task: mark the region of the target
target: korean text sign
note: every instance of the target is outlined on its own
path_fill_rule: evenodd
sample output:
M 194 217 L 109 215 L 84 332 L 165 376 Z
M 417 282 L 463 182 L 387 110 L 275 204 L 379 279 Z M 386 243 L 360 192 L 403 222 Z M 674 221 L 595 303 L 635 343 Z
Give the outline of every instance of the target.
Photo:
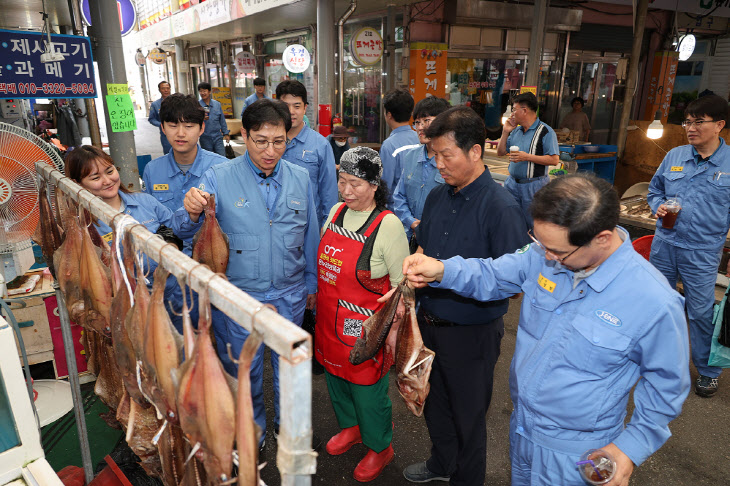
M 40 33 L 19 31 L 0 30 L 0 97 L 25 98 L 94 98 L 97 94 L 94 78 L 93 62 L 89 37 L 65 35 L 50 35 L 55 52 L 63 56 L 63 60 L 42 63 L 41 54 L 49 50 L 46 46 L 48 38 Z
M 350 48 L 353 56 L 360 65 L 372 65 L 377 63 L 381 58 L 383 54 L 383 41 L 379 32 L 371 27 L 363 27 L 352 36 Z
M 409 72 L 410 76 L 409 85 L 409 92 L 413 96 L 416 103 L 422 99 L 429 95 L 439 97 L 444 97 L 446 92 L 447 44 L 426 43 L 417 42 L 411 43 Z
M 660 51 L 655 53 L 652 69 L 651 77 L 647 93 L 646 106 L 642 120 L 654 120 L 656 111 L 661 111 L 661 122 L 667 124 L 668 115 L 677 72 L 679 53 L 675 51 Z

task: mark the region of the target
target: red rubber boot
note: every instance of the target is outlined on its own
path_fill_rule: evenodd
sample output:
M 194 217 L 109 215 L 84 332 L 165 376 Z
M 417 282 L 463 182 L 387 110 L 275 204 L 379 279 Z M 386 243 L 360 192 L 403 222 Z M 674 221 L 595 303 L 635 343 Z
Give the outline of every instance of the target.
M 357 425 L 352 427 L 346 428 L 331 438 L 326 445 L 327 452 L 331 455 L 340 455 L 347 451 L 354 445 L 362 442 L 359 425 Z
M 373 480 L 378 477 L 384 468 L 393 460 L 394 452 L 391 444 L 384 450 L 379 453 L 369 450 L 365 457 L 360 462 L 355 469 L 353 475 L 356 480 L 360 482 L 368 482 Z

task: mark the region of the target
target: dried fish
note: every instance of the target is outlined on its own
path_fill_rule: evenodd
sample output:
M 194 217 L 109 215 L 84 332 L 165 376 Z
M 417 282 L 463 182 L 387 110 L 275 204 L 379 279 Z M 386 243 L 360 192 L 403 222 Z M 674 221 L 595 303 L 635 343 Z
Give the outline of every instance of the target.
M 51 205 L 48 200 L 45 182 L 41 182 L 39 194 L 40 216 L 41 242 L 42 253 L 50 271 L 53 277 L 56 278 L 55 268 L 53 256 L 56 251 L 62 244 L 61 236 L 54 215 Z
M 359 365 L 374 357 L 384 344 L 391 328 L 401 296 L 402 291 L 405 286 L 405 280 L 398 286 L 384 306 L 371 316 L 363 323 L 361 334 L 350 353 L 349 360 L 353 365 Z
M 254 413 L 251 393 L 250 372 L 252 362 L 262 342 L 262 337 L 257 331 L 252 331 L 244 343 L 238 362 L 237 421 L 238 419 L 236 438 L 239 465 L 238 476 L 238 486 L 259 486 L 258 445 L 260 434 L 260 430 L 254 419 Z
M 208 199 L 208 203 L 204 206 L 205 219 L 202 226 L 193 238 L 193 245 L 192 258 L 197 261 L 208 265 L 214 273 L 218 273 L 225 274 L 227 268 L 229 255 L 229 244 L 227 235 L 221 229 L 215 214 L 215 195 L 211 194 Z

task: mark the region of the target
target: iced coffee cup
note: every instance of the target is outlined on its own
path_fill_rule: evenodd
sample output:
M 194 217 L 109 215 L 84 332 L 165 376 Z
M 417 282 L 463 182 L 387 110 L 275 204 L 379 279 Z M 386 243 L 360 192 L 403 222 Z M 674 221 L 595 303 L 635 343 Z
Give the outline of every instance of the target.
M 681 204 L 678 198 L 672 198 L 667 200 L 664 204 L 667 212 L 662 218 L 662 227 L 666 229 L 673 229 L 677 218 L 679 213 L 681 209 Z
M 616 466 L 615 461 L 611 455 L 602 449 L 590 449 L 582 454 L 581 460 L 576 463 L 578 467 L 581 477 L 585 480 L 587 484 L 596 485 L 602 485 L 607 483 L 612 480 L 615 474 Z
M 518 146 L 514 145 L 510 147 L 510 153 L 518 152 L 520 150 Z

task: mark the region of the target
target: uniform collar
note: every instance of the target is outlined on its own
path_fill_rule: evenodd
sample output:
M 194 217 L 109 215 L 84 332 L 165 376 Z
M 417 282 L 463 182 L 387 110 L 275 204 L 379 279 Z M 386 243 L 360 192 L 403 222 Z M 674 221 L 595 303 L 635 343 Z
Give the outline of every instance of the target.
M 400 126 L 391 131 L 391 135 L 398 132 L 409 131 L 413 131 L 411 127 L 408 125 L 403 125 L 401 126 Z
M 598 268 L 594 273 L 586 278 L 585 281 L 594 291 L 599 292 L 603 291 L 617 276 L 628 265 L 629 261 L 634 255 L 635 252 L 628 232 L 623 228 L 617 225 L 617 229 L 621 234 L 624 239 L 622 243 Z
M 454 193 L 454 186 L 450 186 L 449 191 L 450 195 L 461 195 L 466 198 L 469 198 L 474 196 L 490 183 L 489 182 L 491 179 L 491 174 L 486 166 L 484 171 L 479 177 L 463 188 L 457 193 Z
M 213 101 L 215 101 L 211 98 L 210 97 L 210 101 L 207 105 L 201 97 L 199 100 L 200 105 L 205 107 L 209 107 L 211 106 Z
M 173 177 L 181 172 L 181 170 L 178 165 L 174 157 L 174 151 L 171 149 L 166 156 L 168 164 L 167 165 L 167 173 L 168 177 Z M 201 146 L 197 143 L 197 153 L 193 163 L 190 168 L 188 172 L 198 177 L 202 177 L 203 173 L 200 168 L 201 168 L 202 164 L 198 163 L 202 156 L 202 150 Z
M 304 124 L 303 128 L 300 131 L 292 140 L 292 141 L 297 140 L 302 143 L 306 143 L 307 139 L 309 135 L 310 128 Z
M 257 167 L 253 163 L 250 157 L 248 152 L 245 152 L 244 158 L 247 162 L 249 167 L 254 174 L 257 179 L 257 184 L 267 179 L 271 179 L 275 181 L 280 184 L 282 183 L 279 179 L 279 171 L 281 164 L 281 158 L 277 163 L 272 173 L 268 177 L 264 177 L 262 171 Z
M 711 163 L 716 166 L 720 166 L 720 157 L 716 157 L 717 154 L 722 151 L 724 146 L 726 146 L 724 139 L 720 137 L 720 144 L 716 150 L 704 161 Z M 690 145 L 693 158 L 695 163 L 699 163 L 700 159 L 700 155 L 697 151 L 695 147 Z
M 526 132 L 531 130 L 535 130 L 540 123 L 541 123 L 539 117 L 537 117 L 535 121 L 527 130 L 528 131 L 523 131 L 523 133 L 527 133 Z

